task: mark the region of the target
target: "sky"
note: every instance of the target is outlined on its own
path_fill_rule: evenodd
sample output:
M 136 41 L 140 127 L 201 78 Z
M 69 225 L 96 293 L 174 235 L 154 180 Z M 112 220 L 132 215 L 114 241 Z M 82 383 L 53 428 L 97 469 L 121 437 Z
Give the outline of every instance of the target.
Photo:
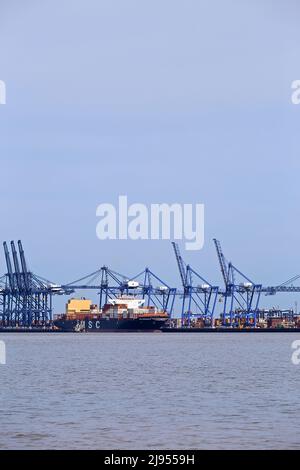
M 6 82 L 6 105 L 0 105 L 0 131 L 1 193 L 0 218 L 2 240 L 22 239 L 29 265 L 34 272 L 58 283 L 66 283 L 92 272 L 105 264 L 117 271 L 131 276 L 148 266 L 170 285 L 180 285 L 175 258 L 169 240 L 99 240 L 96 236 L 96 208 L 101 203 L 117 204 L 119 195 L 127 195 L 129 203 L 203 203 L 205 207 L 205 243 L 202 251 L 184 251 L 184 244 L 180 244 L 184 259 L 212 283 L 221 285 L 222 281 L 212 238 L 221 240 L 225 256 L 256 282 L 274 286 L 300 272 L 298 246 L 299 222 L 299 143 L 300 107 L 291 103 L 291 82 L 300 78 L 299 28 L 300 8 L 298 0 L 234 0 L 138 0 L 26 0 L 0 0 L 0 79 Z M 298 299 L 292 295 L 269 300 L 286 306 Z M 0 272 L 6 272 L 4 257 L 0 256 Z M 57 308 L 66 300 L 60 299 Z

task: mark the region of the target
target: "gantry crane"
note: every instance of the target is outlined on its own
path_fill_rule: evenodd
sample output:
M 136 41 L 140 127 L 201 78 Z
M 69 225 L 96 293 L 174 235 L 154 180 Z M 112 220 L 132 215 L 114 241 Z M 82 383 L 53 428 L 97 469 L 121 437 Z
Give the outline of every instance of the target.
M 29 271 L 28 271 L 23 248 L 21 241 L 18 240 L 18 251 L 13 240 L 10 244 L 12 255 L 12 261 L 8 246 L 6 242 L 3 243 L 7 272 L 1 279 L 0 298 L 1 296 L 0 309 L 0 323 L 5 326 L 18 326 L 27 327 L 48 325 L 52 320 L 52 299 L 53 295 L 59 295 L 68 294 L 73 291 L 64 289 L 60 286 L 49 281 Z
M 168 313 L 172 315 L 176 293 L 176 288 L 172 288 L 168 284 L 155 274 L 147 267 L 143 271 L 132 277 L 121 274 L 113 270 L 106 266 L 102 266 L 100 269 L 84 277 L 63 286 L 65 288 L 70 288 L 73 290 L 99 290 L 99 308 L 101 309 L 109 300 L 123 295 L 130 296 L 137 298 L 144 299 L 146 304 L 154 306 L 158 309 Z M 153 285 L 153 281 L 160 284 L 156 286 Z
M 173 247 L 181 279 L 183 290 L 182 297 L 181 320 L 183 325 L 190 326 L 192 318 L 199 318 L 203 320 L 206 326 L 213 326 L 213 320 L 216 303 L 219 291 L 219 286 L 214 286 L 210 283 L 190 266 L 185 264 L 180 253 L 179 247 L 176 242 L 172 242 Z M 199 285 L 194 285 L 195 280 L 201 281 Z
M 237 326 L 241 320 L 248 326 L 252 326 L 255 327 L 258 318 L 260 297 L 262 290 L 262 284 L 258 284 L 253 281 L 230 262 L 227 262 L 223 253 L 220 242 L 213 238 L 220 266 L 225 288 L 223 293 L 224 301 L 224 307 L 222 317 L 224 327 L 225 326 Z

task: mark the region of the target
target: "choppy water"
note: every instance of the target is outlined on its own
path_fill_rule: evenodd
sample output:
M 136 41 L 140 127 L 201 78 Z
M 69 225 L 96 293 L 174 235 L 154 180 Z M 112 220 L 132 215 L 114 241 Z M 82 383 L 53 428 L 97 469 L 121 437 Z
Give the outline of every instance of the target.
M 7 365 L 0 365 L 0 449 L 43 449 L 47 448 L 122 449 L 157 449 L 300 448 L 300 367 L 291 363 L 291 341 L 300 338 L 299 334 L 152 334 L 0 334 L 0 339 L 5 340 L 7 349 Z

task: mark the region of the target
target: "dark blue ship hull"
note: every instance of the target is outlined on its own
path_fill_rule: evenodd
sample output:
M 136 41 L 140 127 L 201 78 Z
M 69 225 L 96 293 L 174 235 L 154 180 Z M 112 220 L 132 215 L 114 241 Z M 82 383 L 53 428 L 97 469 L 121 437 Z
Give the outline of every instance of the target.
M 71 332 L 122 332 L 144 332 L 159 331 L 166 323 L 166 319 L 162 318 L 149 318 L 127 319 L 113 319 L 115 318 L 106 319 L 102 318 L 97 320 L 96 319 L 76 320 L 60 319 L 54 321 L 54 325 L 62 331 Z

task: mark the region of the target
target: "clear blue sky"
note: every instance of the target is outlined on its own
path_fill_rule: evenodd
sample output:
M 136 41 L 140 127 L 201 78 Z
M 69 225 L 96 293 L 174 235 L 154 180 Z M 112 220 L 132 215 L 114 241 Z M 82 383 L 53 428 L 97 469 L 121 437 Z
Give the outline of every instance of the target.
M 130 202 L 204 203 L 206 208 L 205 245 L 202 251 L 184 253 L 186 260 L 214 283 L 222 283 L 211 238 L 216 237 L 222 241 L 225 254 L 253 279 L 264 284 L 279 283 L 300 272 L 299 233 L 299 146 L 300 106 L 291 105 L 291 81 L 300 78 L 300 6 L 297 0 L 216 1 L 138 0 L 82 0 L 40 1 L 0 0 L 0 77 L 7 85 L 7 104 L 0 107 L 1 206 L 1 240 L 22 239 L 30 266 L 35 272 L 58 282 L 68 282 L 107 264 L 116 270 L 131 275 L 148 265 L 171 284 L 179 284 L 175 259 L 168 241 L 99 241 L 96 237 L 96 206 L 102 202 L 116 203 L 119 194 L 127 194 Z M 4 258 L 1 254 L 1 272 L 5 271 Z M 296 299 L 286 298 L 284 305 Z

